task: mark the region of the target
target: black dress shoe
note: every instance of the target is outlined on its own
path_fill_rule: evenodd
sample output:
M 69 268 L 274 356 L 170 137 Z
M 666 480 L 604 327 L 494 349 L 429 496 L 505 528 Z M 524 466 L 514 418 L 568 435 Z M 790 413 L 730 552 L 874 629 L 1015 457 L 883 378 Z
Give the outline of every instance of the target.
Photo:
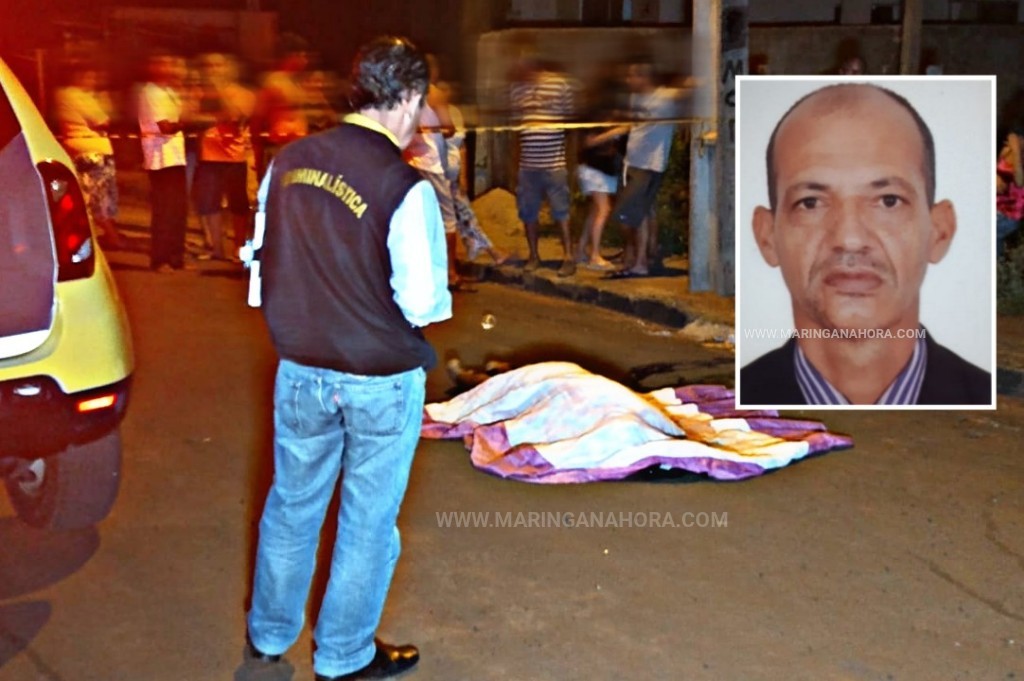
M 393 646 L 375 639 L 376 652 L 372 661 L 365 667 L 354 672 L 337 676 L 329 677 L 318 674 L 315 677 L 316 681 L 353 681 L 361 679 L 373 679 L 391 677 L 404 673 L 416 665 L 419 659 L 418 649 L 412 645 Z

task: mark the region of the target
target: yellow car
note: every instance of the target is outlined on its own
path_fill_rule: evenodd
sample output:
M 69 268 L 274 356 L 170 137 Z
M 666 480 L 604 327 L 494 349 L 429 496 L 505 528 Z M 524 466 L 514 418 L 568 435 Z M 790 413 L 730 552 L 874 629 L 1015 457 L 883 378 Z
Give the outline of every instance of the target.
M 118 493 L 121 458 L 120 423 L 125 413 L 134 363 L 128 318 L 107 261 L 99 248 L 71 159 L 52 135 L 34 104 L 6 64 L 0 61 L 0 185 L 4 188 L 0 196 L 0 474 L 16 512 L 27 524 L 59 530 L 92 525 L 107 516 Z

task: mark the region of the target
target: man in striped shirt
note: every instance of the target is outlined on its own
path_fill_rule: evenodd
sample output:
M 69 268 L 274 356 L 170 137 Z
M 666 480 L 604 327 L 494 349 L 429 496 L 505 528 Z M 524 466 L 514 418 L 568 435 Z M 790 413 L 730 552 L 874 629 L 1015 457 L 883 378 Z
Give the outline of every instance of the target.
M 557 125 L 572 118 L 574 111 L 573 89 L 567 77 L 555 70 L 553 65 L 531 58 L 526 65 L 522 79 L 511 86 L 510 102 L 515 122 L 524 126 L 519 135 L 519 168 L 516 194 L 519 218 L 525 226 L 529 250 L 529 256 L 523 271 L 535 271 L 540 265 L 538 250 L 539 213 L 543 200 L 547 199 L 552 216 L 560 227 L 564 254 L 563 262 L 558 272 L 559 276 L 569 276 L 575 273 L 575 263 L 572 256 L 569 216 L 570 197 L 566 161 L 566 130 Z
M 920 291 L 928 266 L 944 259 L 956 231 L 956 216 L 950 200 L 935 201 L 935 146 L 930 130 L 914 107 L 899 94 L 875 85 L 846 83 L 820 88 L 797 102 L 782 118 L 771 135 L 766 153 L 769 205 L 756 208 L 752 225 L 757 244 L 768 265 L 779 267 L 790 294 L 796 332 L 787 344 L 742 367 L 740 378 L 740 402 L 751 405 L 826 404 L 863 405 L 987 405 L 992 403 L 991 375 L 935 342 L 920 321 Z

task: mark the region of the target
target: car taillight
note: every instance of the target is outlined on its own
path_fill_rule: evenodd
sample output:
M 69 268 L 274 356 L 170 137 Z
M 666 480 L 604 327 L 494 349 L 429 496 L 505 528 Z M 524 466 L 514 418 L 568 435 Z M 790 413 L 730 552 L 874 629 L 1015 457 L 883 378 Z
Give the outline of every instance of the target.
M 117 393 L 112 393 L 77 401 L 76 408 L 79 413 L 84 413 L 112 407 L 116 404 L 117 398 Z
M 44 183 L 48 200 L 58 265 L 58 282 L 90 277 L 93 273 L 95 265 L 92 234 L 85 201 L 75 174 L 61 163 L 49 160 L 36 164 Z

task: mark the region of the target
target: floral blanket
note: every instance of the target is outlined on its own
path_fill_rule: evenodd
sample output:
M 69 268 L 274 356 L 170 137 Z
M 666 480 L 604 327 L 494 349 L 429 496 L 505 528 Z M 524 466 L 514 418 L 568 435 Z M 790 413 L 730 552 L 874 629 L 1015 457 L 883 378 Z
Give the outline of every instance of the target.
M 422 436 L 435 439 L 464 438 L 475 467 L 501 477 L 536 483 L 575 483 L 620 479 L 652 467 L 690 471 L 721 480 L 738 480 L 756 476 L 811 455 L 853 446 L 851 437 L 830 432 L 821 422 L 780 418 L 775 411 L 737 411 L 732 390 L 717 385 L 690 385 L 641 394 L 607 378 L 589 372 L 572 363 L 552 362 L 530 365 L 498 375 L 447 402 L 427 404 Z

